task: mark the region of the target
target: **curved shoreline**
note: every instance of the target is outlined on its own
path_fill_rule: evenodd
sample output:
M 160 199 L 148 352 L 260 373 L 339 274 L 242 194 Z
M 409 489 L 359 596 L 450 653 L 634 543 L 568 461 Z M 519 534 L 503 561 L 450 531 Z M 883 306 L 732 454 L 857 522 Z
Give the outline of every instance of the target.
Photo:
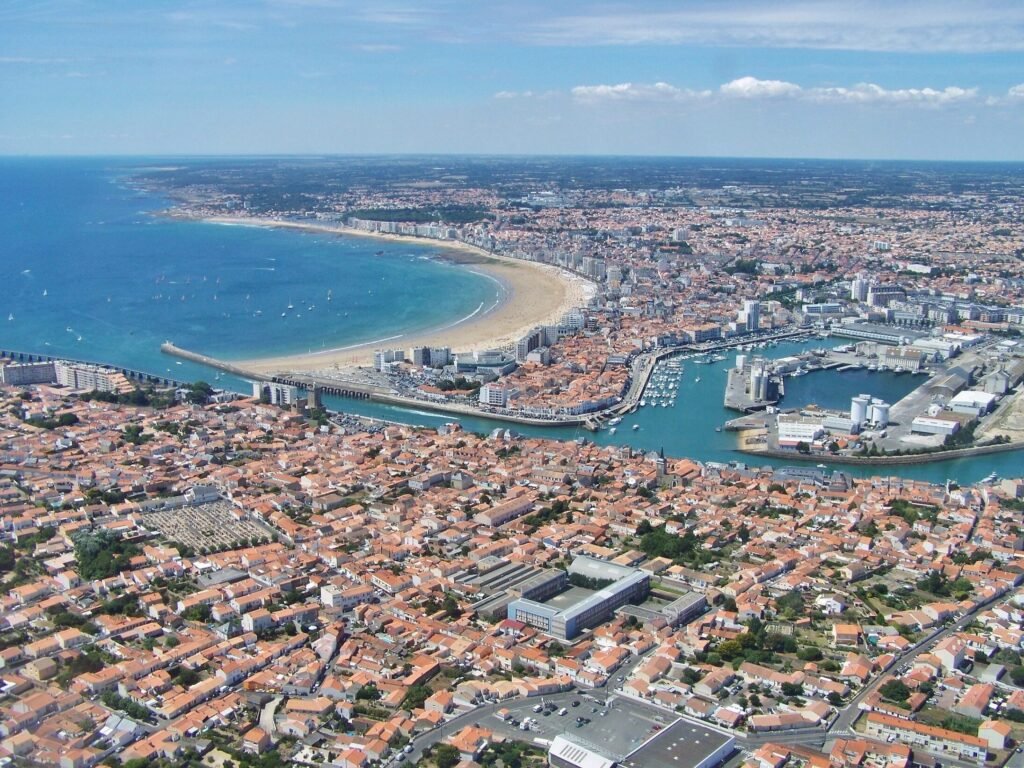
M 493 254 L 467 243 L 362 231 L 350 227 L 262 218 L 216 216 L 199 219 L 204 222 L 226 225 L 286 229 L 340 236 L 366 237 L 381 240 L 426 245 L 436 249 L 441 259 L 468 269 L 497 283 L 502 294 L 489 306 L 480 307 L 465 317 L 440 327 L 412 330 L 381 339 L 312 352 L 235 361 L 240 365 L 257 372 L 312 371 L 349 366 L 365 365 L 372 362 L 372 351 L 392 341 L 396 347 L 443 345 L 461 353 L 506 346 L 539 325 L 554 324 L 566 312 L 587 302 L 597 289 L 594 284 L 554 266 Z

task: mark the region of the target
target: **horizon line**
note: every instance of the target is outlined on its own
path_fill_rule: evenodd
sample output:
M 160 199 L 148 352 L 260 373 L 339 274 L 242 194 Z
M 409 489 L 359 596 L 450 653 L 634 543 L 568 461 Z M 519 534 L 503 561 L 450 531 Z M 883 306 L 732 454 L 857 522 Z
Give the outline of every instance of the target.
M 980 164 L 1001 164 L 1024 165 L 1024 159 L 918 158 L 895 157 L 817 156 L 757 155 L 710 155 L 619 153 L 532 153 L 415 151 L 417 152 L 316 152 L 204 153 L 159 152 L 149 153 L 0 153 L 0 159 L 66 159 L 70 160 L 107 159 L 166 159 L 189 160 L 220 159 L 275 159 L 380 158 L 427 158 L 436 157 L 580 159 L 594 158 L 607 159 L 692 160 L 801 161 L 824 162 L 905 163 Z

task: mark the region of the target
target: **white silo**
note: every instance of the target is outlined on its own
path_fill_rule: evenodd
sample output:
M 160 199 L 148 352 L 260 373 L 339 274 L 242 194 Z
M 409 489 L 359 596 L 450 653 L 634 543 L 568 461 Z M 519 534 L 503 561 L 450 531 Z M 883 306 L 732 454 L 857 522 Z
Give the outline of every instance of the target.
M 864 395 L 856 396 L 851 401 L 850 415 L 851 421 L 858 427 L 864 424 L 867 419 L 868 413 L 868 407 L 870 402 L 870 398 Z
M 890 404 L 876 400 L 871 407 L 871 421 L 878 427 L 883 428 L 887 426 L 889 422 Z
M 736 360 L 735 367 L 737 371 L 742 371 L 745 367 L 747 363 L 748 357 L 746 354 L 737 354 Z
M 755 367 L 751 369 L 749 395 L 751 399 L 759 399 L 765 376 L 764 372 L 760 369 Z

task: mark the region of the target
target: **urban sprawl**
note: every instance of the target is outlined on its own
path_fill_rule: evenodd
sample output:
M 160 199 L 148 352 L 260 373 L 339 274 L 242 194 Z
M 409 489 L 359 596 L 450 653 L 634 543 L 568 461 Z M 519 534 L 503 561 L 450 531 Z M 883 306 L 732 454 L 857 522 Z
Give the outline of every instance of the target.
M 992 478 L 973 486 L 851 476 L 829 461 L 902 461 L 957 451 L 1005 450 L 1024 440 L 1024 264 L 1020 197 L 991 190 L 933 193 L 926 189 L 857 204 L 808 192 L 799 201 L 767 185 L 580 190 L 545 182 L 408 184 L 295 197 L 293 208 L 190 175 L 171 186 L 181 214 L 304 221 L 466 243 L 490 252 L 557 266 L 595 283 L 593 299 L 506 348 L 460 352 L 442 346 L 377 351 L 374 370 L 314 372 L 312 384 L 371 388 L 415 401 L 470 407 L 495 419 L 581 420 L 605 430 L 635 408 L 654 407 L 657 380 L 740 346 L 725 394 L 743 450 L 813 462 L 777 468 L 707 462 L 624 447 L 519 436 L 513 424 L 481 436 L 453 424 L 428 430 L 328 412 L 283 375 L 259 382 L 244 396 L 198 383 L 167 388 L 112 369 L 63 360 L 17 359 L 0 366 L 0 600 L 0 760 L 26 765 L 225 766 L 527 766 L 656 768 L 1004 765 L 1024 742 L 1024 480 Z M 785 407 L 786 378 L 857 368 L 926 374 L 905 400 L 888 404 L 866 392 L 841 411 Z M 841 341 L 791 358 L 767 359 L 763 351 L 790 335 Z

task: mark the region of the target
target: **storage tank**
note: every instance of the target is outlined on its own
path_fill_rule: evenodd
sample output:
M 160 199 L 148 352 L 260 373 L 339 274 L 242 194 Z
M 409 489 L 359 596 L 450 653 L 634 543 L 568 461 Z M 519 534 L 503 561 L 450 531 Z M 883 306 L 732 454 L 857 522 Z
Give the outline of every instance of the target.
M 750 389 L 749 394 L 752 399 L 759 399 L 759 393 L 764 385 L 765 374 L 760 370 L 756 368 L 751 371 L 750 380 Z
M 871 420 L 879 427 L 883 428 L 887 426 L 889 422 L 890 404 L 880 401 L 876 401 L 872 406 Z
M 855 397 L 851 400 L 850 416 L 851 420 L 857 427 L 863 425 L 867 419 L 867 412 L 870 399 L 863 395 Z
M 735 368 L 739 371 L 742 371 L 747 363 L 748 357 L 746 354 L 738 354 L 736 358 Z

